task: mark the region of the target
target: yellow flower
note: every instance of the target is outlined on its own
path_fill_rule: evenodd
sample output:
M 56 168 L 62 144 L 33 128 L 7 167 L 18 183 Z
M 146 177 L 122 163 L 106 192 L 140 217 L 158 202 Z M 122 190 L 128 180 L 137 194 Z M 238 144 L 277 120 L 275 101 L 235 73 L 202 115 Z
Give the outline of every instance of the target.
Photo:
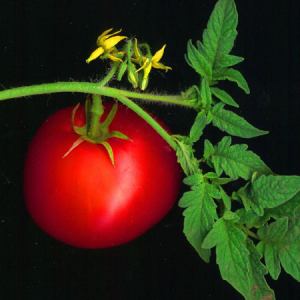
M 94 50 L 86 61 L 88 63 L 96 59 L 101 56 L 107 57 L 113 61 L 122 61 L 119 57 L 115 56 L 123 53 L 118 51 L 115 46 L 121 41 L 127 38 L 126 36 L 116 35 L 122 31 L 120 30 L 113 33 L 109 33 L 114 29 L 110 28 L 102 33 L 97 39 L 96 45 L 97 43 L 98 49 Z
M 144 70 L 142 83 L 141 84 L 141 90 L 145 90 L 148 84 L 149 76 L 151 69 L 153 68 L 165 70 L 167 72 L 168 70 L 172 70 L 172 68 L 161 63 L 160 62 L 163 56 L 166 45 L 166 44 L 154 54 L 151 58 L 141 55 L 141 54 L 138 47 L 137 39 L 135 39 L 134 48 L 134 54 L 135 58 L 133 60 L 141 65 L 141 67 L 136 71 L 139 72 L 140 70 Z

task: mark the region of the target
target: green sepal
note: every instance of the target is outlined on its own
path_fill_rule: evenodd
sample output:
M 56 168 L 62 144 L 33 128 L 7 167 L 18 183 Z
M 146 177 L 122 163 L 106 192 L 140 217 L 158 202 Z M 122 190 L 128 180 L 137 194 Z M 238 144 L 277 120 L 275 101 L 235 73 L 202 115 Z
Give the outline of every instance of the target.
M 121 81 L 127 69 L 128 60 L 126 59 L 121 63 L 120 64 L 117 75 L 117 80 L 120 81 Z
M 109 156 L 111 162 L 114 167 L 115 163 L 113 150 L 111 146 L 107 141 L 100 142 L 101 145 L 103 145 Z

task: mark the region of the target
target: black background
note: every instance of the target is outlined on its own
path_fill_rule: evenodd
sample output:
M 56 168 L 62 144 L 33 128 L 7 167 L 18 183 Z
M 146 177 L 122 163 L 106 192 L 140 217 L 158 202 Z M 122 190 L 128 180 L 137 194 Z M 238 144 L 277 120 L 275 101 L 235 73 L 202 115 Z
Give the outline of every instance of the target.
M 118 300 L 140 299 L 242 299 L 228 284 L 221 280 L 214 261 L 208 265 L 201 261 L 182 235 L 182 223 L 181 210 L 175 207 L 165 219 L 142 237 L 126 245 L 111 249 L 90 251 L 72 248 L 54 240 L 43 233 L 33 224 L 24 207 L 22 192 L 22 169 L 27 146 L 34 133 L 43 120 L 54 111 L 83 99 L 83 95 L 58 94 L 7 101 L 0 104 L 0 129 L 0 299 L 88 299 Z M 0 53 L 1 87 L 5 88 L 28 84 L 72 80 L 96 80 L 106 69 L 98 61 L 86 66 L 85 59 L 95 47 L 95 40 L 98 34 L 109 27 L 122 28 L 126 34 L 147 41 L 157 50 L 167 41 L 164 62 L 174 68 L 169 74 L 157 73 L 150 82 L 149 91 L 179 92 L 193 83 L 196 78 L 191 69 L 185 64 L 183 56 L 188 38 L 199 39 L 215 1 L 211 0 L 188 1 L 181 0 L 165 1 L 93 0 L 77 1 L 57 0 L 31 1 L 12 0 L 1 2 Z M 237 0 L 240 20 L 239 34 L 234 53 L 246 57 L 246 61 L 239 67 L 249 81 L 252 95 L 247 96 L 231 85 L 227 86 L 242 106 L 236 111 L 260 128 L 270 130 L 270 135 L 248 141 L 251 148 L 259 154 L 279 174 L 300 174 L 299 152 L 300 84 L 299 68 L 300 64 L 300 6 L 296 0 L 277 1 Z M 173 107 L 161 108 L 149 106 L 149 110 L 157 113 L 171 126 L 174 132 L 183 132 L 188 129 L 193 113 Z M 281 275 L 277 283 L 267 278 L 277 294 L 278 299 L 300 300 L 300 285 L 287 275 Z M 220 137 L 212 130 L 209 137 L 214 141 Z

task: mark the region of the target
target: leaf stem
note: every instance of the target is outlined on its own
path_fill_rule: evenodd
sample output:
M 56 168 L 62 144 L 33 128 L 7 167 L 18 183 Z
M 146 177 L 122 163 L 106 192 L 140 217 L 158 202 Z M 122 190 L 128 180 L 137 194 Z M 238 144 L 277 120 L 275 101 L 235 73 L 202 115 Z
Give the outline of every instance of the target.
M 257 234 L 256 234 L 252 231 L 244 226 L 242 226 L 242 230 L 249 236 L 257 240 L 260 240 Z

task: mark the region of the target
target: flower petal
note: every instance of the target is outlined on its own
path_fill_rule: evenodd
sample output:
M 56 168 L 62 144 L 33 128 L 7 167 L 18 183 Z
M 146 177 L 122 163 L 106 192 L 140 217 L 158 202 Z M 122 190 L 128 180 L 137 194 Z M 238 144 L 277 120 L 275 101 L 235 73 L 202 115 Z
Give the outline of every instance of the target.
M 99 46 L 101 46 L 103 38 L 104 38 L 105 41 L 107 34 L 113 30 L 113 28 L 109 28 L 111 29 L 106 30 L 103 32 L 101 34 L 97 39 L 96 45 L 97 44 Z
M 172 68 L 168 66 L 163 65 L 165 64 L 154 62 L 152 62 L 152 67 L 156 69 L 161 69 L 166 71 L 167 72 L 168 70 L 172 70 Z
M 86 63 L 88 63 L 96 59 L 104 53 L 104 49 L 101 47 L 98 48 L 92 52 L 88 59 L 87 58 Z
M 144 71 L 143 78 L 148 78 L 150 72 L 152 68 L 152 64 L 149 60 L 148 58 L 146 61 L 148 60 L 148 64 L 146 64 L 145 68 L 144 66 Z
M 122 59 L 117 57 L 112 54 L 108 54 L 108 56 L 107 57 L 111 60 L 115 62 L 122 62 Z
M 102 45 L 105 49 L 106 50 L 108 50 L 112 48 L 121 41 L 127 38 L 126 36 L 113 36 L 115 37 L 111 37 L 105 40 Z
M 144 59 L 143 65 L 135 72 L 138 72 L 142 70 L 143 68 L 144 70 L 146 66 L 149 62 L 149 59 L 145 57 L 141 57 Z M 151 66 L 151 63 L 150 64 Z
M 156 52 L 152 58 L 152 61 L 157 63 L 158 62 L 160 61 L 164 53 L 164 50 L 166 46 L 166 43 L 161 49 Z

